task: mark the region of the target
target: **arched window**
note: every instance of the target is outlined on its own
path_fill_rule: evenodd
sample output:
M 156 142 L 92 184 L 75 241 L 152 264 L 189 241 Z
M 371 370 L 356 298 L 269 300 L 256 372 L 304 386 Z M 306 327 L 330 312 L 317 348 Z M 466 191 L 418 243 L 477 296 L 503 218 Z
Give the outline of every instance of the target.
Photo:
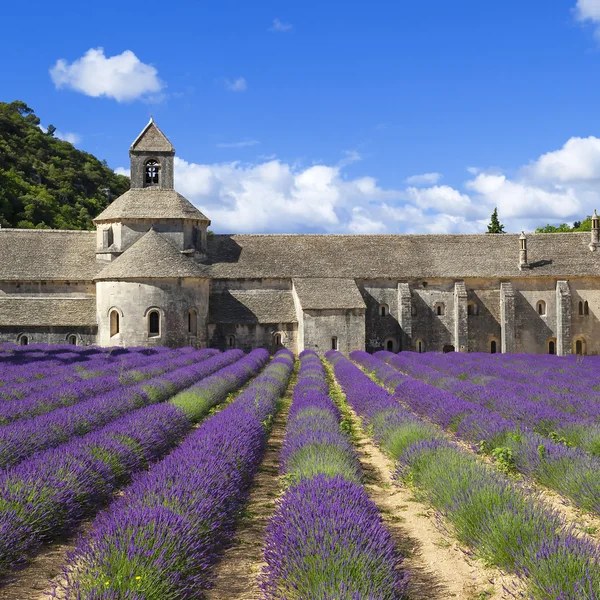
M 585 355 L 586 353 L 586 345 L 585 340 L 584 338 L 580 338 L 575 341 L 575 354 L 580 355 Z
M 579 309 L 578 314 L 580 315 L 584 315 L 584 305 L 582 301 L 580 301 L 579 304 Z
M 471 302 L 468 303 L 467 308 L 467 314 L 471 316 L 477 316 L 479 313 L 479 308 L 477 303 L 471 301 Z
M 490 343 L 490 353 L 493 354 L 497 353 L 497 342 L 496 340 L 492 340 Z
M 388 305 L 384 304 L 381 304 L 380 307 L 380 316 L 384 317 L 388 315 L 389 313 L 389 309 Z
M 536 306 L 538 314 L 541 316 L 545 316 L 546 314 L 546 305 L 545 301 L 541 300 L 539 301 L 538 301 Z
M 585 301 L 584 304 L 584 315 L 587 316 L 589 315 L 589 306 L 588 301 Z
M 27 335 L 21 335 L 18 341 L 21 346 L 25 346 L 29 344 L 29 339 Z
M 331 349 L 334 350 L 338 350 L 338 338 L 335 336 L 334 335 L 331 339 Z
M 557 354 L 556 353 L 556 343 L 555 339 L 550 339 L 548 342 L 548 354 L 553 355 Z
M 393 340 L 388 340 L 386 346 L 386 350 L 392 352 L 393 352 L 394 348 L 394 344 Z
M 193 336 L 197 336 L 197 313 L 196 309 L 191 308 L 188 312 L 188 333 Z
M 276 333 L 274 337 L 274 343 L 275 347 L 280 347 L 282 344 L 282 337 L 280 333 Z
M 145 162 L 145 183 L 147 186 L 158 185 L 159 183 L 159 174 L 160 166 L 157 160 L 151 159 Z
M 445 307 L 444 303 L 436 303 L 434 307 L 435 313 L 439 316 L 444 316 L 445 312 Z
M 416 348 L 418 353 L 424 353 L 425 351 L 425 345 L 424 341 L 419 339 L 416 343 Z
M 453 345 L 444 345 L 442 351 L 445 355 L 445 353 L 450 353 L 455 352 L 455 349 Z
M 77 345 L 77 336 L 73 334 L 72 334 L 67 337 L 67 343 L 73 345 Z
M 120 333 L 120 316 L 118 310 L 112 310 L 109 315 L 110 329 L 110 336 L 112 337 Z
M 149 337 L 156 337 L 160 336 L 160 314 L 158 310 L 153 310 L 148 313 L 148 333 Z
M 231 349 L 236 347 L 236 339 L 235 335 L 231 334 L 232 335 L 228 335 L 227 337 L 226 344 L 227 342 L 227 347 Z

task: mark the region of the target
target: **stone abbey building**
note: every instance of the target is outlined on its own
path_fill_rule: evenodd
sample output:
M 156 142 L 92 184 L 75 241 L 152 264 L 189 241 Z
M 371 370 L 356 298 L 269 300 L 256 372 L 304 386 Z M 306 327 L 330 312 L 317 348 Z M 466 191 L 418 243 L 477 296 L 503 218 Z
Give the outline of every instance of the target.
M 131 146 L 131 189 L 111 203 L 95 220 L 96 231 L 35 230 L 0 229 L 0 342 L 98 344 L 103 346 L 182 345 L 294 350 L 387 350 L 556 353 L 599 354 L 600 346 L 600 224 L 595 212 L 592 232 L 524 235 L 212 235 L 207 232 L 210 220 L 174 189 L 174 148 L 152 119 Z

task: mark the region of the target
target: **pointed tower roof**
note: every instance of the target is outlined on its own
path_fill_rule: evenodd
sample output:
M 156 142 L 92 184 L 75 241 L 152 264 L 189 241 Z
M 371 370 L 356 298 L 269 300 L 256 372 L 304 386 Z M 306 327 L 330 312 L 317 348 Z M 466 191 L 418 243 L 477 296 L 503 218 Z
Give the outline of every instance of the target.
M 175 278 L 188 277 L 203 278 L 207 277 L 208 268 L 194 261 L 194 259 L 183 254 L 169 242 L 167 238 L 152 228 L 113 262 L 108 265 L 96 276 L 95 280 L 166 278 Z
M 174 147 L 165 135 L 159 128 L 151 117 L 148 123 L 130 147 L 130 152 L 165 152 L 174 153 L 175 151 Z

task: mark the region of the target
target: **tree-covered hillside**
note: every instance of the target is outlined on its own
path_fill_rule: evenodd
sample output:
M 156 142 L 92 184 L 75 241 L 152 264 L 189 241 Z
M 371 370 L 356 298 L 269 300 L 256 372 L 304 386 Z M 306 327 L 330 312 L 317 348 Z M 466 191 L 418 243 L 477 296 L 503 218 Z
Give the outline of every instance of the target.
M 39 126 L 41 121 L 25 103 L 17 101 L 10 103 L 0 103 L 0 225 L 4 227 L 37 228 L 92 229 L 91 219 L 97 215 L 115 198 L 127 190 L 129 186 L 128 178 L 114 173 L 107 165 L 88 153 L 76 149 L 71 143 L 59 140 L 53 136 L 55 128 L 49 125 L 46 133 Z

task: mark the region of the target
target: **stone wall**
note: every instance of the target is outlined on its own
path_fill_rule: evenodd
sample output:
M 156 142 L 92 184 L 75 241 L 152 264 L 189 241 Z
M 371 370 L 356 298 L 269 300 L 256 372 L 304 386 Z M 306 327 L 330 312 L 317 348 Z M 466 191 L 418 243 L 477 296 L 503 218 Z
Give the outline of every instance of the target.
M 525 279 L 521 280 L 513 280 L 512 283 L 515 294 L 515 353 L 547 353 L 549 340 L 556 342 L 557 332 L 557 318 L 556 281 L 551 279 Z M 541 301 L 545 302 L 547 312 L 541 316 L 537 310 L 537 304 Z
M 235 347 L 247 352 L 256 348 L 264 348 L 273 353 L 282 348 L 286 348 L 298 354 L 298 329 L 296 324 L 275 324 L 209 324 L 208 329 L 208 343 L 210 347 L 217 348 L 224 350 Z M 279 333 L 281 344 L 276 344 L 276 338 Z
M 207 228 L 206 224 L 194 219 L 126 219 L 122 222 L 106 223 L 99 224 L 97 228 L 96 251 L 100 254 L 106 253 L 108 249 L 104 247 L 104 230 L 112 227 L 112 252 L 116 253 L 123 252 L 149 231 L 152 227 L 166 238 L 177 248 L 181 250 L 194 248 L 199 251 L 205 251 L 207 244 Z M 199 234 L 194 234 L 194 228 L 198 230 Z
M 20 343 L 23 336 L 26 336 L 29 344 L 63 344 L 70 343 L 69 337 L 75 335 L 77 339 L 77 345 L 82 346 L 95 345 L 97 338 L 97 328 L 93 327 L 20 327 L 0 326 L 0 343 Z
M 471 312 L 468 316 L 468 352 L 490 352 L 492 341 L 496 341 L 497 352 L 501 352 L 501 320 L 500 297 L 500 281 L 468 280 L 466 284 L 467 292 L 467 302 L 471 304 Z
M 454 298 L 455 284 L 453 280 L 426 280 L 411 285 L 412 291 L 413 312 L 412 319 L 412 349 L 417 351 L 419 341 L 423 342 L 425 351 L 436 351 L 440 352 L 446 347 L 455 346 L 455 315 Z M 437 315 L 437 305 L 443 305 L 443 315 Z
M 145 165 L 147 160 L 152 159 L 157 160 L 160 166 L 159 175 L 159 189 L 173 189 L 174 185 L 173 175 L 174 171 L 174 155 L 170 152 L 157 152 L 153 151 L 148 153 L 138 152 L 130 152 L 130 161 L 131 169 L 130 174 L 131 188 L 143 188 L 145 185 Z
M 105 281 L 97 283 L 97 312 L 99 344 L 103 346 L 165 346 L 174 347 L 191 345 L 204 348 L 207 344 L 207 326 L 209 283 L 207 279 L 189 279 L 175 279 L 132 281 Z M 157 309 L 161 316 L 160 336 L 149 336 L 148 323 L 148 312 L 153 309 Z M 110 311 L 115 308 L 120 314 L 120 333 L 110 336 Z M 197 336 L 191 336 L 188 331 L 188 311 L 193 308 L 197 311 Z
M 375 352 L 379 350 L 389 349 L 394 352 L 398 352 L 403 348 L 402 337 L 402 331 L 399 320 L 400 315 L 398 293 L 398 285 L 395 281 L 384 280 L 380 281 L 359 282 L 359 289 L 367 307 L 365 314 L 366 321 L 365 328 L 366 339 L 365 344 L 367 352 Z M 386 316 L 381 316 L 381 305 L 386 305 Z M 390 342 L 392 347 L 387 347 Z
M 365 309 L 348 309 L 346 310 L 304 310 L 303 320 L 304 326 L 304 349 L 310 349 L 322 354 L 332 349 L 332 338 L 337 338 L 337 349 L 345 353 L 365 349 Z

